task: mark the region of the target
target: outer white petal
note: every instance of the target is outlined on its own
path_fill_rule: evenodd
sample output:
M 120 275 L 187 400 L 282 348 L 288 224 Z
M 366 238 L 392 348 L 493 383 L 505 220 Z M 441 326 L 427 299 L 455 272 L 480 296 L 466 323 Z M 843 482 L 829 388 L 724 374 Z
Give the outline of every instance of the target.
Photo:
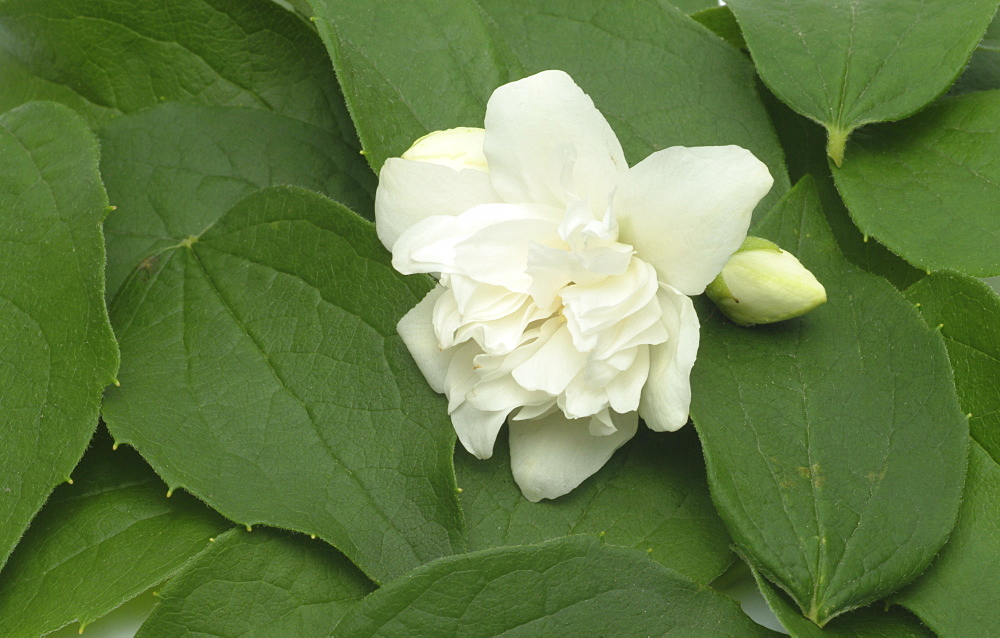
M 611 414 L 617 432 L 603 436 L 594 436 L 590 434 L 591 419 L 569 420 L 557 411 L 541 418 L 529 420 L 511 420 L 509 424 L 511 463 L 513 477 L 527 499 L 535 503 L 543 498 L 554 499 L 569 492 L 602 467 L 617 449 L 634 436 L 637 429 L 637 419 L 635 413 L 623 415 Z
M 572 185 L 575 196 L 588 200 L 595 215 L 603 215 L 618 175 L 627 169 L 623 151 L 612 129 L 587 95 L 563 71 L 545 71 L 496 89 L 489 100 L 485 117 L 486 134 L 484 148 L 494 186 L 505 201 L 513 203 L 533 202 L 562 207 L 566 202 L 566 189 Z
M 638 256 L 655 267 L 661 280 L 687 295 L 700 295 L 744 241 L 754 207 L 771 187 L 773 180 L 766 166 L 749 151 L 737 146 L 718 147 L 672 147 L 652 154 L 621 176 L 612 207 L 619 223 L 620 241 L 632 244 Z
M 425 162 L 391 158 L 384 163 L 380 173 L 375 202 L 376 232 L 383 244 L 391 251 L 397 239 L 403 232 L 422 219 L 436 215 L 457 215 L 479 204 L 499 202 L 499 197 L 493 189 L 488 173 L 476 170 L 465 170 L 457 171 L 449 167 Z
M 663 310 L 663 321 L 670 335 L 666 343 L 650 346 L 650 360 L 649 375 L 643 389 L 638 411 L 650 429 L 657 431 L 676 431 L 687 423 L 691 397 L 690 373 L 696 358 L 700 336 L 700 324 L 690 298 L 664 284 L 657 296 Z
M 467 403 L 462 403 L 451 415 L 452 422 L 459 440 L 466 449 L 479 459 L 487 459 L 492 456 L 494 444 L 498 433 L 507 416 L 508 411 L 486 411 L 480 410 Z
M 432 389 L 439 393 L 444 393 L 446 373 L 453 357 L 453 352 L 441 350 L 433 326 L 432 320 L 435 303 L 447 290 L 439 284 L 427 294 L 419 303 L 400 319 L 397 325 L 397 330 Z

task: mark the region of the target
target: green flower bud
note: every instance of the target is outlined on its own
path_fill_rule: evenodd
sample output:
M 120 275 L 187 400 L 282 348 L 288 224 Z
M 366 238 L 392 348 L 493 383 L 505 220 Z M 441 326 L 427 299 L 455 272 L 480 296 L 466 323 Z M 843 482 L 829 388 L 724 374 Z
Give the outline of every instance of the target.
M 769 241 L 755 237 L 747 237 L 740 249 L 731 257 L 718 276 L 705 291 L 728 318 L 742 326 L 772 323 L 800 316 L 825 302 L 827 298 L 825 290 L 812 273 L 801 264 L 795 256 Z
M 459 171 L 466 169 L 488 172 L 488 164 L 483 150 L 485 130 L 480 128 L 460 127 L 432 132 L 418 139 L 401 157 L 407 160 L 418 161 L 442 165 Z

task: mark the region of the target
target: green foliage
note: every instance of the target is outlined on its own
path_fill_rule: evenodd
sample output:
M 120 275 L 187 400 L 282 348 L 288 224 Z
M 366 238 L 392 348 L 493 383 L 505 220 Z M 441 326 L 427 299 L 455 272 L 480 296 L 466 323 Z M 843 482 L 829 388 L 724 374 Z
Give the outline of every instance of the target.
M 80 118 L 67 108 L 51 103 L 31 103 L 0 116 L 0 261 L 3 271 L 0 287 L 0 487 L 0 567 L 54 487 L 68 479 L 96 427 L 102 388 L 113 381 L 119 357 L 104 304 L 104 249 L 100 226 L 108 210 L 108 201 L 98 173 L 98 147 L 94 137 Z
M 337 628 L 338 635 L 353 636 L 395 635 L 527 636 L 550 635 L 598 636 L 607 635 L 707 635 L 745 638 L 773 635 L 744 616 L 734 601 L 658 565 L 638 551 L 603 546 L 597 539 L 579 537 L 560 539 L 537 545 L 494 549 L 437 560 L 380 589 L 349 613 Z
M 732 561 L 731 542 L 709 498 L 699 446 L 692 430 L 670 435 L 656 434 L 644 429 L 626 447 L 619 451 L 601 471 L 567 496 L 556 500 L 531 503 L 524 499 L 510 475 L 508 450 L 502 436 L 490 461 L 477 460 L 463 450 L 456 451 L 456 469 L 462 493 L 461 499 L 469 531 L 469 545 L 472 550 L 534 543 L 573 534 L 600 534 L 606 543 L 647 551 L 654 560 L 699 582 L 708 583 L 721 574 Z
M 328 636 L 344 614 L 373 589 L 372 584 L 340 554 L 320 541 L 266 529 L 247 532 L 237 529 L 220 536 L 159 594 L 159 602 L 138 633 L 138 637 L 209 635 L 220 636 L 293 636 L 300 638 Z
M 209 538 L 232 525 L 187 494 L 180 493 L 167 497 L 166 487 L 135 452 L 125 447 L 113 452 L 110 438 L 102 430 L 74 473 L 74 482 L 57 488 L 0 574 L 0 633 L 5 636 L 40 636 L 76 621 L 82 627 L 170 576 L 188 560 L 207 546 Z
M 814 183 L 806 178 L 752 231 L 795 253 L 827 288 L 829 302 L 800 319 L 749 330 L 736 327 L 710 311 L 703 312 L 703 340 L 692 379 L 692 416 L 702 440 L 713 498 L 735 541 L 752 566 L 789 593 L 803 614 L 820 626 L 841 613 L 887 595 L 922 572 L 949 535 L 960 503 L 967 450 L 967 421 L 958 406 L 946 353 L 939 335 L 926 327 L 914 308 L 884 280 L 856 269 L 842 258 L 821 215 Z
M 733 0 L 729 3 L 738 19 L 762 79 L 780 99 L 801 114 L 825 126 L 829 135 L 828 154 L 838 166 L 844 160 L 844 144 L 853 130 L 867 123 L 900 119 L 914 113 L 946 90 L 965 66 L 996 11 L 997 0 L 968 0 L 958 3 L 947 0 L 848 0 L 840 3 L 823 0 Z
M 377 582 L 394 577 L 430 559 L 461 549 L 465 539 L 452 466 L 453 435 L 442 400 L 427 387 L 396 333 L 394 324 L 431 288 L 428 278 L 405 278 L 393 270 L 371 224 L 324 197 L 300 189 L 271 188 L 249 196 L 202 233 L 150 257 L 148 267 L 134 271 L 110 309 L 123 354 L 121 386 L 107 393 L 103 411 L 113 437 L 136 446 L 171 487 L 185 487 L 230 518 L 246 525 L 262 523 L 314 534 L 335 545 Z

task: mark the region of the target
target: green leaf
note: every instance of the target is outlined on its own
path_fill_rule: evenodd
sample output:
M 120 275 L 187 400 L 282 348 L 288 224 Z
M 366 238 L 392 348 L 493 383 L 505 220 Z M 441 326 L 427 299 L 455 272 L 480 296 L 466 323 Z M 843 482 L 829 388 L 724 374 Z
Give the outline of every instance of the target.
M 402 154 L 416 138 L 432 130 L 463 126 L 482 126 L 487 100 L 496 86 L 544 69 L 564 69 L 589 93 L 616 131 L 632 164 L 656 150 L 675 145 L 737 144 L 750 149 L 769 166 L 776 183 L 766 202 L 774 203 L 788 187 L 782 153 L 754 86 L 754 72 L 746 57 L 668 4 L 647 0 L 625 3 L 580 0 L 539 3 L 531 0 L 472 2 L 468 0 L 438 0 L 408 4 L 382 0 L 361 3 L 338 0 L 312 0 L 320 32 L 331 52 L 355 122 L 372 166 L 378 170 L 386 158 Z M 481 16 L 480 5 L 491 19 Z
M 826 635 L 835 638 L 935 638 L 935 634 L 922 625 L 918 619 L 900 609 L 886 610 L 879 609 L 877 603 L 870 606 L 847 613 L 833 620 L 822 629 L 800 615 L 792 602 L 781 592 L 754 571 L 754 577 L 768 605 L 788 632 L 796 638 L 821 638 Z
M 147 637 L 198 635 L 209 636 L 294 636 L 298 638 L 328 636 L 344 614 L 373 589 L 372 584 L 340 554 L 320 541 L 266 529 L 249 532 L 233 530 L 221 536 L 163 589 L 159 596 L 160 600 L 137 634 L 138 638 Z
M 768 166 L 776 183 L 756 210 L 766 211 L 789 189 L 782 150 L 755 86 L 754 70 L 744 55 L 683 14 L 660 2 L 644 0 L 626 3 L 597 0 L 561 0 L 539 3 L 532 0 L 479 0 L 490 14 L 529 74 L 556 67 L 569 73 L 593 99 L 619 136 L 629 162 L 635 164 L 653 152 L 671 146 L 738 145 L 750 150 Z
M 926 273 L 913 267 L 874 239 L 863 235 L 855 225 L 835 186 L 830 165 L 826 158 L 825 147 L 825 132 L 821 126 L 799 115 L 768 93 L 765 100 L 788 159 L 790 177 L 794 183 L 806 175 L 813 176 L 825 216 L 836 238 L 837 243 L 844 257 L 859 267 L 884 277 L 900 289 L 904 289 L 924 277 Z
M 134 451 L 123 449 L 113 453 L 110 437 L 101 431 L 75 472 L 74 483 L 57 488 L 0 574 L 0 634 L 7 636 L 40 636 L 78 620 L 81 628 L 174 574 L 184 562 L 205 548 L 210 537 L 232 526 L 188 494 L 176 494 L 167 499 L 165 486 Z
M 441 398 L 428 387 L 395 331 L 396 322 L 433 286 L 430 277 L 404 277 L 393 270 L 371 224 L 322 196 L 298 188 L 271 188 L 249 196 L 208 229 L 149 259 L 148 266 L 133 273 L 112 305 L 111 314 L 124 353 L 120 387 L 107 393 L 103 414 L 115 439 L 135 445 L 171 487 L 183 486 L 232 519 L 245 524 L 262 523 L 318 535 L 336 546 L 376 581 L 388 579 L 436 557 L 462 549 L 464 529 L 457 498 L 452 459 L 454 434 Z
M 838 166 L 843 162 L 845 141 L 854 129 L 870 122 L 897 120 L 909 116 L 943 93 L 961 72 L 997 10 L 997 0 L 905 0 L 889 2 L 882 0 L 848 0 L 840 3 L 823 0 L 733 0 L 728 3 L 738 20 L 762 79 L 780 99 L 801 114 L 822 124 L 828 131 L 828 153 Z
M 0 306 L 0 498 L 0 567 L 54 487 L 66 480 L 81 457 L 97 425 L 101 391 L 113 379 L 118 366 L 118 351 L 108 320 L 104 297 L 104 247 L 100 226 L 109 206 L 98 172 L 98 145 L 83 121 L 69 109 L 52 103 L 31 103 L 0 116 Z
M 349 140 L 332 140 L 318 127 L 276 113 L 237 107 L 209 107 L 168 103 L 118 118 L 100 130 L 103 155 L 102 170 L 109 196 L 119 209 L 106 220 L 105 231 L 108 242 L 108 289 L 116 292 L 126 277 L 147 256 L 177 243 L 178 238 L 199 234 L 238 201 L 260 187 L 275 185 L 296 185 L 318 191 L 371 218 L 375 179 Z
M 460 449 L 456 454 L 456 469 L 462 492 L 461 499 L 469 531 L 469 548 L 474 550 L 534 543 L 573 534 L 601 535 L 608 544 L 647 551 L 652 559 L 699 582 L 710 583 L 732 563 L 730 540 L 710 500 L 699 445 L 692 429 L 678 434 L 655 434 L 642 427 L 636 438 L 616 453 L 600 472 L 564 497 L 532 504 L 524 498 L 511 477 L 506 437 L 499 437 L 492 459 L 480 460 Z
M 905 122 L 877 127 L 864 136 L 859 136 L 851 146 L 852 162 L 833 172 L 836 183 L 858 227 L 915 265 L 927 270 L 951 269 L 979 276 L 1000 275 L 1000 166 L 994 161 L 1000 139 L 1000 91 L 989 91 L 943 100 L 919 115 Z
M 494 88 L 521 75 L 509 52 L 496 41 L 495 33 L 476 3 L 470 0 L 431 0 L 423 2 L 308 0 L 315 13 L 315 22 L 333 60 L 350 111 L 370 165 L 377 173 L 387 158 L 401 155 L 419 137 L 431 131 L 463 126 L 481 127 L 487 101 Z
M 967 67 L 952 88 L 951 93 L 956 94 L 978 91 L 1000 89 L 1000 20 L 994 18 L 983 39 L 979 44 L 972 56 Z
M 7 52 L 0 67 L 0 85 L 27 100 L 34 96 L 64 100 L 73 108 L 85 104 L 82 110 L 94 127 L 115 114 L 132 112 L 165 101 L 181 101 L 206 105 L 251 107 L 276 112 L 330 131 L 351 131 L 332 70 L 317 37 L 300 19 L 266 0 L 171 0 L 168 6 L 159 0 L 46 0 L 7 0 L 0 4 L 0 50 Z M 7 58 L 18 62 L 8 67 Z M 9 93 L 0 106 L 9 102 Z
M 713 499 L 735 542 L 754 568 L 788 592 L 806 616 L 821 626 L 838 614 L 887 595 L 921 573 L 944 542 L 955 521 L 964 477 L 968 427 L 956 398 L 952 374 L 940 335 L 926 326 L 912 305 L 882 278 L 860 271 L 842 258 L 821 215 L 814 183 L 807 177 L 752 231 L 795 253 L 827 288 L 829 302 L 800 319 L 752 329 L 739 328 L 703 306 L 702 342 L 692 379 L 692 416 L 702 440 Z
M 947 544 L 929 570 L 915 583 L 895 596 L 894 600 L 915 612 L 940 635 L 960 637 L 981 634 L 984 628 L 996 625 L 995 610 L 1000 608 L 1000 591 L 995 585 L 996 575 L 1000 570 L 1000 393 L 996 381 L 1000 376 L 1000 299 L 985 283 L 954 273 L 934 273 L 905 292 L 908 299 L 919 304 L 920 310 L 930 325 L 939 325 L 954 368 L 957 388 L 963 409 L 970 413 L 971 448 L 965 493 L 957 524 Z
M 691 18 L 700 23 L 724 40 L 738 49 L 747 49 L 747 44 L 737 21 L 729 6 L 713 6 L 691 14 Z
M 564 635 L 569 636 L 651 635 L 754 637 L 775 635 L 744 616 L 734 601 L 665 568 L 633 550 L 604 546 L 594 538 L 572 537 L 535 545 L 493 549 L 437 560 L 376 591 L 352 610 L 336 629 L 337 635 L 352 636 L 399 635 L 524 636 Z

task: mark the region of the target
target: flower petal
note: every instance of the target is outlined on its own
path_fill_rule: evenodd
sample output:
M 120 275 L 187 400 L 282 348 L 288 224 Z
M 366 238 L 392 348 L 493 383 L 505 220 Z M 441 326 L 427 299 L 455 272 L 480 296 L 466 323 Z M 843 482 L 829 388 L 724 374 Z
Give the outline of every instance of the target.
M 420 220 L 435 215 L 457 215 L 479 204 L 499 202 L 499 197 L 493 189 L 488 173 L 476 170 L 455 170 L 446 166 L 419 161 L 390 158 L 384 164 L 380 172 L 375 202 L 376 231 L 380 240 L 390 251 L 401 234 Z
M 663 284 L 657 296 L 664 314 L 662 320 L 670 335 L 666 342 L 650 347 L 650 361 L 649 374 L 642 392 L 639 408 L 639 412 L 649 428 L 655 431 L 676 431 L 687 423 L 691 397 L 690 373 L 696 358 L 700 336 L 700 324 L 690 298 Z
M 496 437 L 506 418 L 509 411 L 486 411 L 480 410 L 466 402 L 461 405 L 451 413 L 452 422 L 457 435 L 464 448 L 479 459 L 487 459 L 492 457 Z
M 446 290 L 443 286 L 439 285 L 433 289 L 413 308 L 402 317 L 397 325 L 397 331 L 434 392 L 444 393 L 446 374 L 454 353 L 441 350 L 433 325 L 432 318 L 435 305 Z
M 612 208 L 619 223 L 619 240 L 633 245 L 638 256 L 655 267 L 661 280 L 686 295 L 700 295 L 744 241 L 754 207 L 771 187 L 773 180 L 766 166 L 747 150 L 737 146 L 717 147 L 673 147 L 654 153 L 625 173 L 619 181 Z
M 569 492 L 600 469 L 618 448 L 634 436 L 637 429 L 637 418 L 635 412 L 624 415 L 611 414 L 617 432 L 602 436 L 594 436 L 590 434 L 591 419 L 569 420 L 559 410 L 541 418 L 529 420 L 511 420 L 509 424 L 511 464 L 514 479 L 527 499 L 535 503 L 543 498 L 554 499 Z M 595 429 L 604 427 L 600 424 L 595 424 Z
M 489 100 L 485 117 L 486 136 L 484 146 L 495 190 L 509 203 L 531 202 L 563 207 L 567 202 L 567 190 L 578 198 L 587 200 L 598 218 L 607 208 L 608 198 L 618 177 L 627 167 L 622 148 L 610 126 L 588 96 L 563 71 L 546 71 L 497 88 Z

